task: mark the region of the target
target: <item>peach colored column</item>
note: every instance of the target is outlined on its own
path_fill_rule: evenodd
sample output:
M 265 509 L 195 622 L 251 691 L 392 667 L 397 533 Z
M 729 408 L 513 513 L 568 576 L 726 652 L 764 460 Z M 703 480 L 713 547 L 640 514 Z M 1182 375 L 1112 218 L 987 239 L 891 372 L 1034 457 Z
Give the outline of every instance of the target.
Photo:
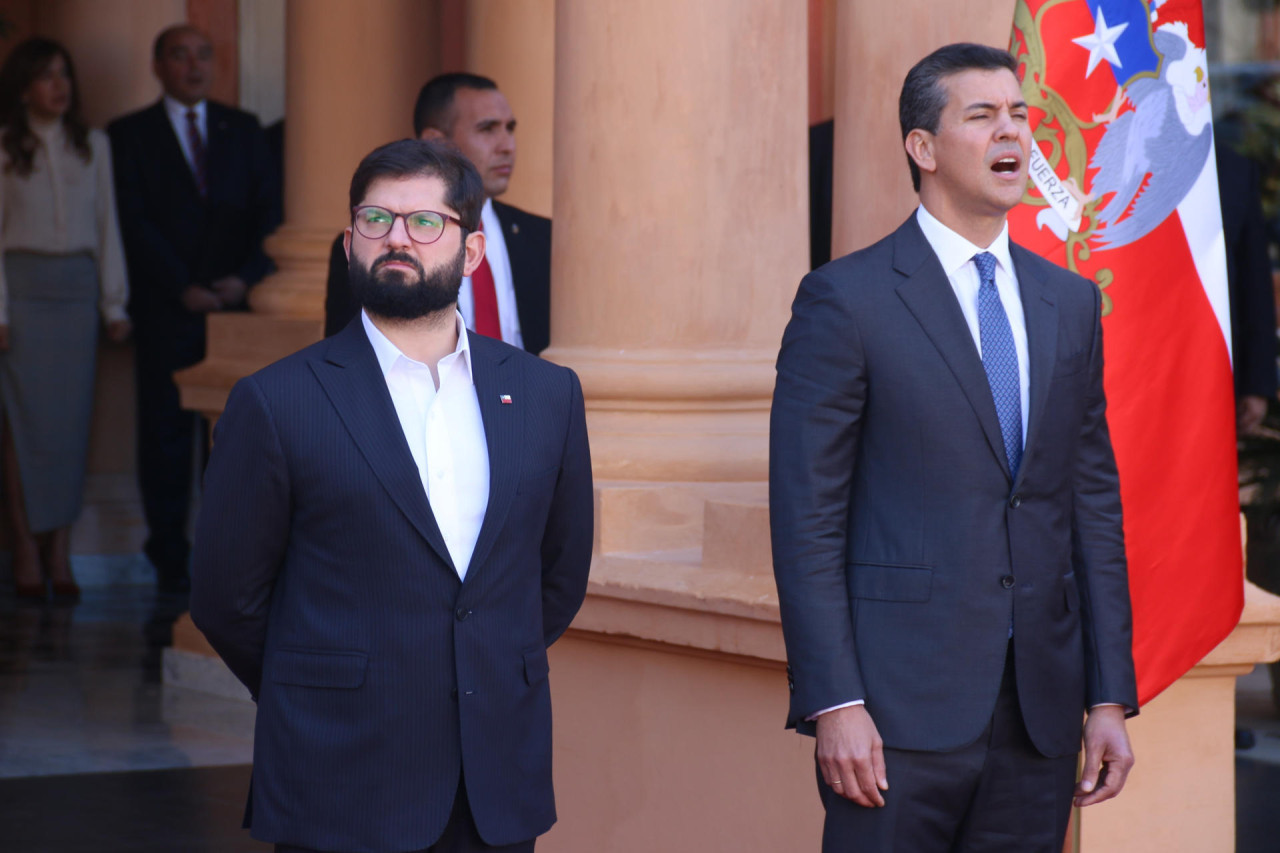
M 466 70 L 493 78 L 509 101 L 518 123 L 517 165 L 509 188 L 502 201 L 544 216 L 552 214 L 552 135 L 554 111 L 555 25 L 555 0 L 469 0 L 466 6 Z
M 554 230 L 550 358 L 577 368 L 584 384 L 596 475 L 601 479 L 716 481 L 762 480 L 766 477 L 767 421 L 775 358 L 790 300 L 807 265 L 807 177 L 806 18 L 803 7 L 761 0 L 664 0 L 642 4 L 616 0 L 557 0 L 556 45 Z
M 972 41 L 1007 48 L 1016 0 L 950 0 L 946 3 L 868 3 L 857 0 L 837 0 L 833 217 L 833 254 L 834 258 L 873 243 L 897 227 L 918 203 L 911 185 L 897 114 L 897 99 L 904 76 L 913 64 L 936 48 L 951 42 Z
M 214 61 L 213 84 L 209 97 L 213 100 L 234 106 L 239 106 L 239 0 L 186 0 L 187 21 L 204 32 L 209 36 L 214 48 Z
M 412 107 L 420 86 L 434 71 L 439 58 L 434 36 L 437 16 L 434 4 L 410 0 L 379 0 L 376 15 L 363 4 L 334 0 L 290 0 L 286 15 L 286 63 L 285 222 L 266 246 L 280 270 L 252 292 L 250 301 L 255 312 L 318 319 L 322 317 L 324 285 L 331 242 L 349 220 L 347 194 L 351 174 L 362 157 L 378 145 L 412 135 Z

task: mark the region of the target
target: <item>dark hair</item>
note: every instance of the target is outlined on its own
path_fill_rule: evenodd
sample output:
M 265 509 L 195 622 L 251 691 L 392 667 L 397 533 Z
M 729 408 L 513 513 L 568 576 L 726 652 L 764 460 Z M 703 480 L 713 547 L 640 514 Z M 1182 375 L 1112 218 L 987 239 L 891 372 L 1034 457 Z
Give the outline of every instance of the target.
M 967 70 L 991 70 L 1006 69 L 1017 75 L 1018 62 L 1008 51 L 976 43 L 955 43 L 940 48 L 919 61 L 906 75 L 899 99 L 899 117 L 904 143 L 911 130 L 920 129 L 933 133 L 938 131 L 941 114 L 948 100 L 948 94 L 941 81 L 950 75 Z M 914 189 L 919 192 L 921 179 L 919 168 L 908 153 L 907 157 Z
M 191 32 L 199 35 L 207 41 L 209 41 L 207 34 L 197 27 L 189 23 L 182 23 L 170 26 L 161 31 L 156 37 L 153 43 L 153 59 L 158 60 L 162 59 L 167 40 L 172 36 L 181 32 Z
M 80 114 L 79 90 L 71 57 L 62 45 L 50 39 L 34 37 L 21 42 L 11 51 L 0 70 L 0 124 L 4 128 L 0 143 L 9 160 L 6 170 L 23 177 L 31 173 L 35 154 L 39 141 L 31 130 L 23 97 L 35 79 L 47 69 L 55 57 L 62 56 L 71 86 L 70 102 L 62 121 L 71 144 L 87 163 L 93 158 L 88 138 L 88 128 Z
M 446 189 L 445 203 L 455 211 L 467 231 L 478 230 L 481 209 L 485 198 L 482 180 L 475 166 L 449 143 L 430 140 L 407 139 L 386 144 L 372 151 L 361 161 L 352 178 L 349 195 L 350 205 L 353 209 L 363 203 L 369 187 L 376 180 L 386 178 L 397 179 L 424 176 L 437 176 L 444 182 Z
M 427 82 L 420 91 L 414 107 L 413 120 L 415 136 L 419 136 L 428 128 L 436 129 L 450 136 L 455 118 L 453 104 L 457 90 L 463 88 L 479 90 L 497 90 L 497 85 L 493 80 L 479 75 L 462 72 L 454 72 L 436 76 Z

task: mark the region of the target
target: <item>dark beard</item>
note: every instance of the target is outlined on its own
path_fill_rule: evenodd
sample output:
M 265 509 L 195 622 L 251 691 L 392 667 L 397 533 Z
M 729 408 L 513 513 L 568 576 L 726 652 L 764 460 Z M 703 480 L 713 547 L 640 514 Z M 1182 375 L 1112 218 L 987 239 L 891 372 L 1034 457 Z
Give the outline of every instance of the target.
M 456 304 L 462 280 L 466 249 L 463 242 L 454 260 L 434 268 L 429 275 L 415 257 L 401 252 L 388 252 L 374 261 L 372 268 L 393 260 L 411 264 L 418 272 L 416 281 L 410 281 L 407 275 L 399 271 L 381 271 L 376 273 L 353 256 L 349 263 L 349 280 L 353 297 L 370 314 L 389 319 L 414 320 L 432 315 L 450 309 Z

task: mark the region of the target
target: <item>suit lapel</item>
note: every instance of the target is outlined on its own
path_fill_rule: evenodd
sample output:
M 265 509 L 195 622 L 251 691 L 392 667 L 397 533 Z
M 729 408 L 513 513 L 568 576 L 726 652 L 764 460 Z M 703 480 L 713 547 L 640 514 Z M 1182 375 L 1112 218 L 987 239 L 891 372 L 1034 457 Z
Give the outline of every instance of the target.
M 502 529 L 519 480 L 520 464 L 519 445 L 524 408 L 531 402 L 524 397 L 518 369 L 511 359 L 512 349 L 477 334 L 469 333 L 473 377 L 484 428 L 489 459 L 490 481 L 488 504 L 464 583 L 469 583 L 484 563 Z
M 512 208 L 494 200 L 492 204 L 494 213 L 497 217 L 501 226 L 511 272 L 512 287 L 515 292 L 517 309 L 522 331 L 527 334 L 533 320 L 531 313 L 534 299 L 528 292 L 529 277 L 526 272 L 529 268 L 527 236 L 518 228 Z
M 151 123 L 151 134 L 156 141 L 155 156 L 164 161 L 164 171 L 170 173 L 187 188 L 192 196 L 199 196 L 194 176 L 184 154 L 173 124 L 170 122 L 163 99 L 152 108 Z
M 1030 408 L 1023 463 L 1019 474 L 1027 468 L 1027 455 L 1033 447 L 1042 420 L 1056 356 L 1058 319 L 1056 305 L 1049 290 L 1033 271 L 1022 248 L 1011 243 L 1010 248 L 1018 280 L 1028 336 L 1030 388 Z
M 935 254 L 925 238 L 913 214 L 894 235 L 894 269 L 906 278 L 897 287 L 897 293 L 924 330 L 952 372 L 975 412 L 993 454 L 1008 476 L 1009 470 L 995 405 L 977 348 L 951 286 Z
M 380 367 L 358 316 L 345 329 L 331 339 L 322 359 L 312 359 L 311 367 L 350 434 L 380 482 L 413 526 L 457 577 L 450 555 L 428 503 L 418 470 L 407 445 Z
M 212 196 L 222 184 L 217 177 L 226 173 L 226 161 L 230 155 L 232 142 L 229 138 L 229 125 L 227 116 L 220 106 L 212 102 L 206 102 L 206 152 L 205 169 L 208 194 Z

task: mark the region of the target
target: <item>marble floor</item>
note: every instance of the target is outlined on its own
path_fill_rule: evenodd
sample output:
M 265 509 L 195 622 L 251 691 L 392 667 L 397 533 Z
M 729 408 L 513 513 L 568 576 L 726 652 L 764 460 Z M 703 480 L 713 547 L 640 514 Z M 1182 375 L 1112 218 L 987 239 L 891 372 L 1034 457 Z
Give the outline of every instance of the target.
M 161 650 L 170 643 L 173 620 L 187 608 L 185 598 L 156 596 L 145 559 L 75 557 L 75 569 L 85 593 L 77 605 L 37 605 L 15 602 L 7 591 L 0 593 L 0 851 L 7 853 L 178 853 L 234 853 L 271 850 L 240 828 L 248 782 L 252 747 L 253 706 L 163 685 Z
M 75 606 L 18 604 L 0 583 L 0 851 L 7 853 L 244 853 L 270 850 L 240 829 L 251 758 L 253 705 L 162 684 L 161 652 L 170 641 L 173 620 L 187 607 L 184 599 L 156 596 L 143 560 L 76 557 L 76 571 L 85 589 L 83 600 Z M 1254 746 L 1237 751 L 1237 853 L 1278 853 L 1280 844 L 1280 716 L 1271 702 L 1269 673 L 1261 667 L 1238 683 L 1238 720 L 1253 734 Z

